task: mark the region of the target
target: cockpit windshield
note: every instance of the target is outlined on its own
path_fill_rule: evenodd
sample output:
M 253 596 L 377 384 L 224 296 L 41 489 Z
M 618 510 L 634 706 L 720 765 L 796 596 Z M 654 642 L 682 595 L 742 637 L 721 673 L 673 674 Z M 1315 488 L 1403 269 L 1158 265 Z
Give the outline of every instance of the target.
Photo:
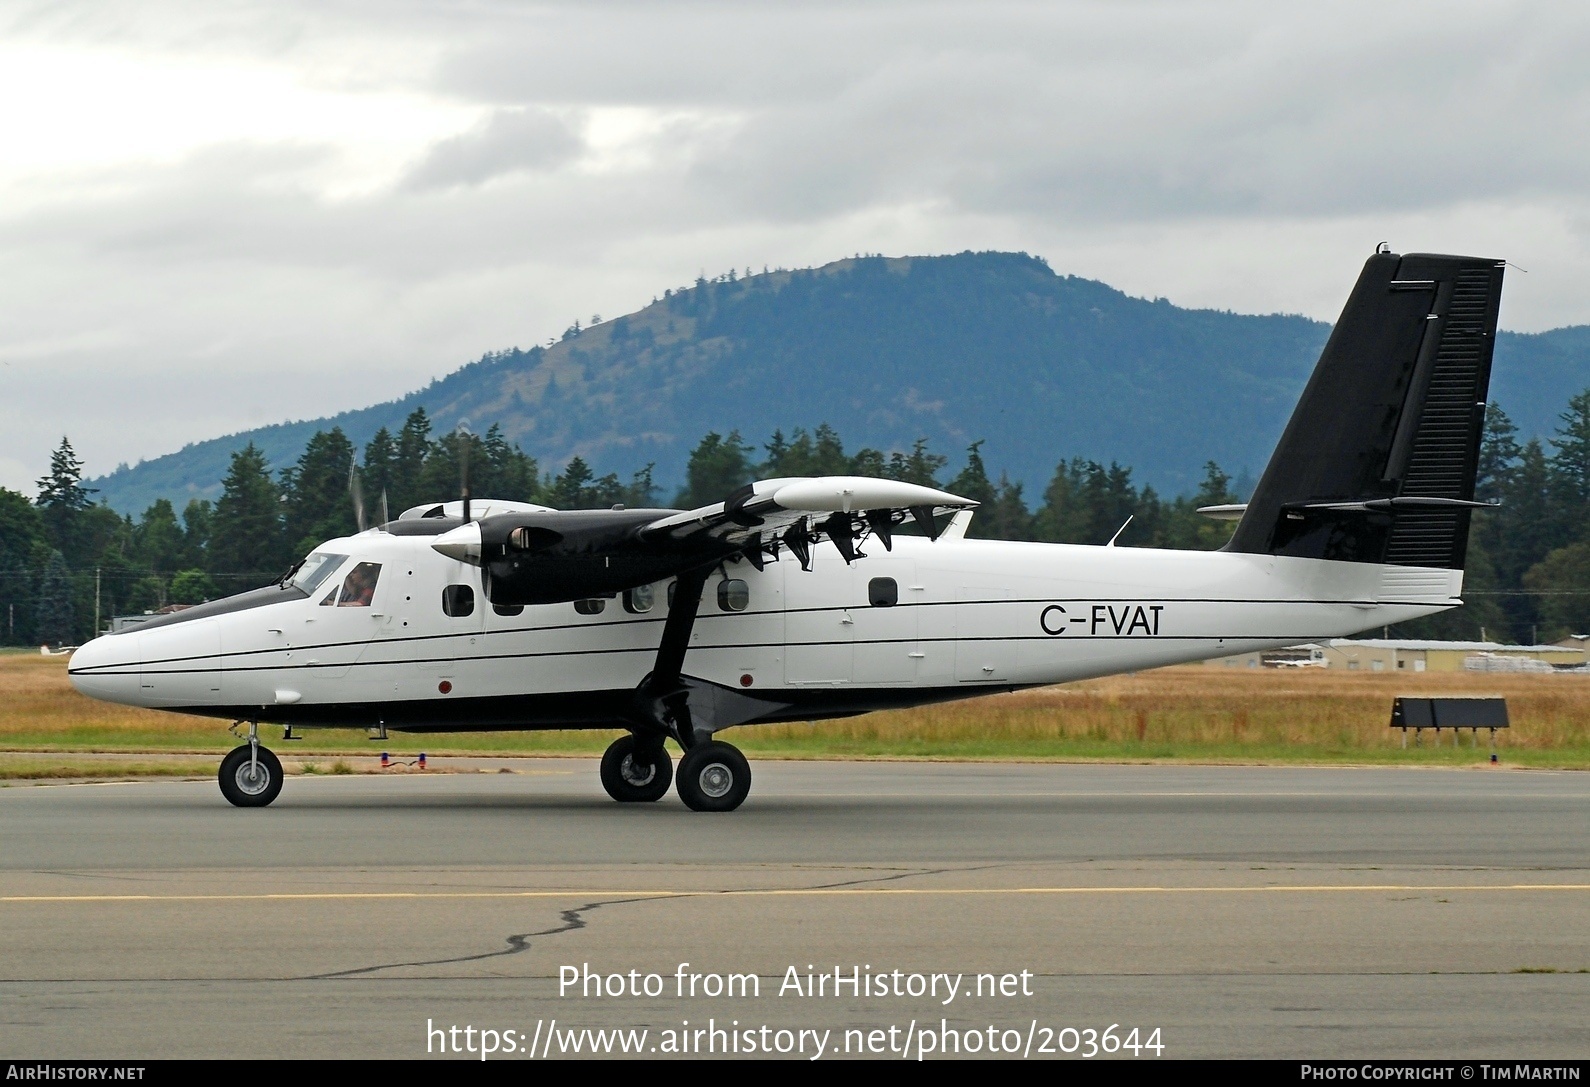
M 344 555 L 317 552 L 309 555 L 301 564 L 287 583 L 291 587 L 303 590 L 306 594 L 311 593 L 349 557 Z

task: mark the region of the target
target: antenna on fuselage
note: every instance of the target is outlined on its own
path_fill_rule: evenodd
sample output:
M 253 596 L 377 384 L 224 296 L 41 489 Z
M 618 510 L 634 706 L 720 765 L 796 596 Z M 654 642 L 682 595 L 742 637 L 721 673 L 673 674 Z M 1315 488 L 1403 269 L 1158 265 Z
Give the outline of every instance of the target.
M 1105 546 L 1114 548 L 1118 539 L 1132 521 L 1134 515 L 1129 515 L 1127 519 L 1110 539 Z

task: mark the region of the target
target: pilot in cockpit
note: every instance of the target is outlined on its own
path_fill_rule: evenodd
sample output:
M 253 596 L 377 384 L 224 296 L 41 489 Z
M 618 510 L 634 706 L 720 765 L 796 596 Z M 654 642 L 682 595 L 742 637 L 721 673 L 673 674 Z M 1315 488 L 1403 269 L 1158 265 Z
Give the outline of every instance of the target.
M 382 564 L 365 562 L 356 565 L 344 581 L 337 606 L 342 607 L 370 607 Z

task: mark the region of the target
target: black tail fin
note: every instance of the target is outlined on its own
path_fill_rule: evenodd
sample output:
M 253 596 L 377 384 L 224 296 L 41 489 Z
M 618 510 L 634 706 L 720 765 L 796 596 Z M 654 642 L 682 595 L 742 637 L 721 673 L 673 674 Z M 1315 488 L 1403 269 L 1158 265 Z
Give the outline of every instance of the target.
M 1362 562 L 1463 568 L 1503 275 L 1503 261 L 1458 256 L 1376 253 L 1366 264 L 1227 550 Z

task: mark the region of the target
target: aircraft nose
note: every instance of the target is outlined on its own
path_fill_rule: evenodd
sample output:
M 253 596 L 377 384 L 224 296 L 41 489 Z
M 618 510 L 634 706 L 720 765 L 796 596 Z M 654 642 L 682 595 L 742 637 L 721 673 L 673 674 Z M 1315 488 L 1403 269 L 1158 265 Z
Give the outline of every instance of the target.
M 139 634 L 104 635 L 91 640 L 75 650 L 68 664 L 68 673 L 73 686 L 84 695 L 104 700 L 135 704 L 139 689 L 141 660 L 138 650 Z

